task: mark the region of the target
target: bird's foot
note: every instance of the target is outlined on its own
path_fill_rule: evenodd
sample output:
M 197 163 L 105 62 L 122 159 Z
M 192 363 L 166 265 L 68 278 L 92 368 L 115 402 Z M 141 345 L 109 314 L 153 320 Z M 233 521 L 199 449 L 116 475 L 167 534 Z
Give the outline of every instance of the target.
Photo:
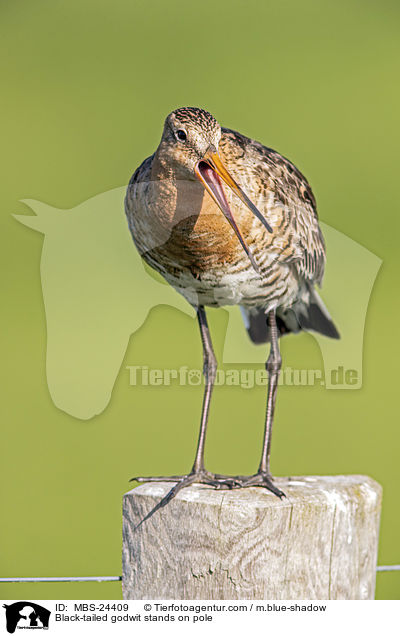
M 140 522 L 135 529 L 137 529 L 157 511 L 167 505 L 177 494 L 182 489 L 196 483 L 209 485 L 218 490 L 229 490 L 248 487 L 264 487 L 281 499 L 285 497 L 285 493 L 276 487 L 273 483 L 273 479 L 271 475 L 264 471 L 258 471 L 255 475 L 249 476 L 231 476 L 211 473 L 211 472 L 204 470 L 192 472 L 186 475 L 174 476 L 133 477 L 130 481 L 136 481 L 140 483 L 163 482 L 177 482 L 169 491 L 145 517 Z
M 254 475 L 243 478 L 242 487 L 263 487 L 267 489 L 281 499 L 286 497 L 285 493 L 279 489 L 273 484 L 273 480 L 272 476 L 268 473 L 264 471 L 259 471 Z
M 182 489 L 195 483 L 199 483 L 209 485 L 219 490 L 225 489 L 241 488 L 243 477 L 235 477 L 216 474 L 211 473 L 205 470 L 192 472 L 184 476 L 135 477 L 129 481 L 136 481 L 140 483 L 159 482 L 177 482 L 165 496 L 158 503 L 140 522 L 135 529 L 142 525 L 147 520 L 158 510 L 166 506 L 177 494 Z
M 194 471 L 186 475 L 161 476 L 141 477 L 135 477 L 129 480 L 141 483 L 162 482 L 178 482 L 176 487 L 180 486 L 176 492 L 177 492 L 181 489 L 194 483 L 200 483 L 210 485 L 217 489 L 229 489 L 241 487 L 244 477 L 238 477 L 216 474 L 210 472 L 205 470 L 200 471 Z

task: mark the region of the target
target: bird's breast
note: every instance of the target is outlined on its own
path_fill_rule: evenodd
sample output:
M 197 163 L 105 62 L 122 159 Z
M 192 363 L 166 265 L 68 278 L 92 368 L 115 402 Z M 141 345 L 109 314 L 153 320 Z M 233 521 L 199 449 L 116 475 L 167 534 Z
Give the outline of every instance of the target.
M 268 201 L 254 199 L 266 213 L 274 232 L 270 234 L 263 225 L 229 189 L 225 188 L 226 197 L 235 220 L 260 269 L 259 273 L 254 270 L 236 235 L 221 211 L 201 184 L 196 181 L 169 179 L 136 181 L 128 190 L 126 206 L 130 228 L 137 247 L 144 260 L 161 274 L 194 305 L 199 304 L 215 306 L 231 304 L 240 304 L 272 306 L 278 294 L 282 298 L 291 295 L 295 284 L 286 265 L 279 262 L 285 251 L 287 242 L 277 230 L 284 219 L 284 210 Z
M 235 266 L 242 262 L 247 267 L 249 261 L 233 230 L 217 205 L 201 184 L 196 181 L 186 180 L 165 179 L 152 181 L 147 184 L 138 184 L 134 204 L 134 213 L 131 220 L 131 228 L 137 245 L 142 255 L 150 251 L 162 261 L 163 267 L 187 267 L 197 276 L 208 270 Z M 247 243 L 254 253 L 267 249 L 270 238 L 264 227 L 228 188 L 225 188 L 226 197 L 238 226 Z

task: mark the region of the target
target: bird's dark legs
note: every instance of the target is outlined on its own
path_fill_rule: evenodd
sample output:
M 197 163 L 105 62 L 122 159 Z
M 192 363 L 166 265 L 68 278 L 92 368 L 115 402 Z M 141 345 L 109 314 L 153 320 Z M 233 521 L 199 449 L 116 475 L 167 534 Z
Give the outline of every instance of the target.
M 204 463 L 204 450 L 208 416 L 211 397 L 217 369 L 217 363 L 213 349 L 204 307 L 200 306 L 197 311 L 197 315 L 203 347 L 203 356 L 204 362 L 203 369 L 205 384 L 200 429 L 196 454 L 192 470 L 189 474 L 180 476 L 136 477 L 131 480 L 142 483 L 151 482 L 171 482 L 176 481 L 177 483 L 141 521 L 137 527 L 152 516 L 155 512 L 169 503 L 181 489 L 195 483 L 208 484 L 217 489 L 229 489 L 256 486 L 264 487 L 280 498 L 285 497 L 284 493 L 274 485 L 270 474 L 269 463 L 272 427 L 281 361 L 275 311 L 270 311 L 267 316 L 271 342 L 270 353 L 266 365 L 269 377 L 265 425 L 264 440 L 261 459 L 258 471 L 254 476 L 228 476 L 211 473 L 205 470 Z
M 267 317 L 271 342 L 270 353 L 266 364 L 266 368 L 268 372 L 268 389 L 265 424 L 264 440 L 260 464 L 257 474 L 247 479 L 245 486 L 263 486 L 267 488 L 279 497 L 283 497 L 284 493 L 274 486 L 270 472 L 270 454 L 272 427 L 274 414 L 278 382 L 282 361 L 279 348 L 278 331 L 276 320 L 275 311 L 271 310 Z

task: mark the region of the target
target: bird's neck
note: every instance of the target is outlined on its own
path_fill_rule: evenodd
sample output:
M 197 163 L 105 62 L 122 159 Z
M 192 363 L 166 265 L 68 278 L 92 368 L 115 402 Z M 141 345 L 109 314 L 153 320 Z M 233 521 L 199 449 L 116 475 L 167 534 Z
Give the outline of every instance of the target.
M 152 179 L 157 180 L 184 181 L 191 181 L 198 182 L 193 172 L 186 167 L 184 159 L 181 154 L 172 154 L 169 145 L 161 142 L 154 155 L 151 173 Z
M 164 149 L 162 142 L 154 155 L 151 168 L 150 181 L 148 192 L 148 207 L 155 219 L 165 227 L 175 227 L 183 220 L 190 216 L 199 214 L 202 200 L 204 195 L 204 188 L 194 175 L 189 174 L 185 167 L 172 160 L 168 148 Z
M 173 167 L 168 159 L 163 152 L 159 148 L 156 152 L 152 161 L 151 176 L 152 181 L 175 180 L 175 172 Z

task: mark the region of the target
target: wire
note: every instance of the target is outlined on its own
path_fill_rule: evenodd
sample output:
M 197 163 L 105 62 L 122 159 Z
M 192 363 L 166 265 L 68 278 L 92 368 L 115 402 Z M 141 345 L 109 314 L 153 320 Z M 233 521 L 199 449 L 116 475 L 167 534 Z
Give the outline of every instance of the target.
M 85 577 L 19 577 L 0 578 L 0 583 L 25 582 L 100 582 L 121 581 L 123 577 L 119 576 L 89 576 Z
M 55 583 L 53 582 L 103 582 L 122 581 L 122 576 L 87 576 L 85 577 L 14 577 L 0 578 L 0 583 L 15 583 L 13 582 L 22 583 L 45 582 Z M 400 565 L 388 565 L 386 566 L 377 566 L 377 572 L 400 571 Z

